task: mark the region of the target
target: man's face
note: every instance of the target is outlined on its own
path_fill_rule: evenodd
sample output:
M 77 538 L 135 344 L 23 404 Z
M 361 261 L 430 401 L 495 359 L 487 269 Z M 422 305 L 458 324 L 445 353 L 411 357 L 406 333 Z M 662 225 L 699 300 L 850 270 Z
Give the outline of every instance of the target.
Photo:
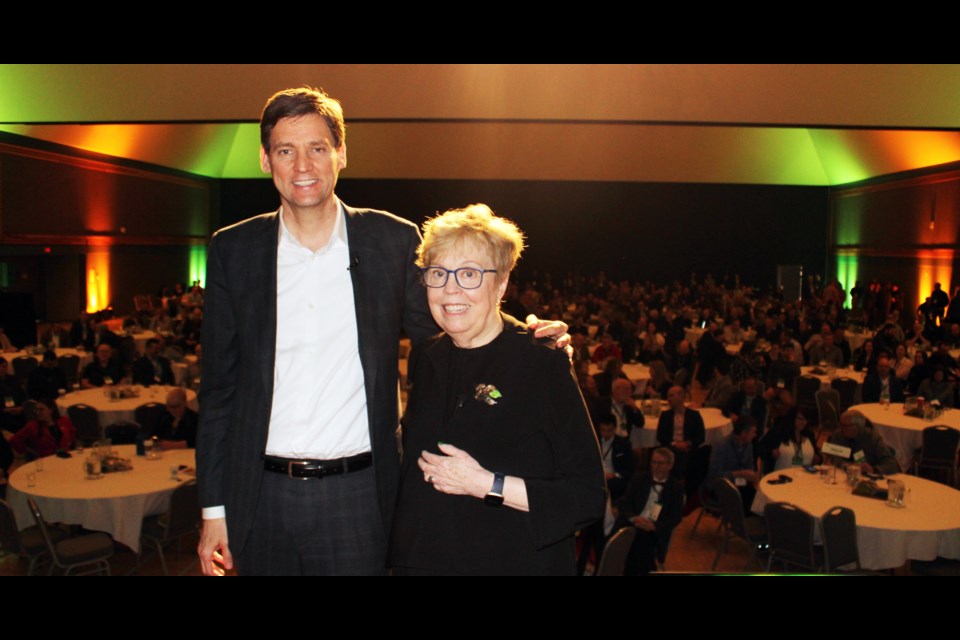
M 346 165 L 346 150 L 345 143 L 336 149 L 329 127 L 320 115 L 308 114 L 297 117 L 280 119 L 270 133 L 270 152 L 261 148 L 261 166 L 264 171 L 270 173 L 281 198 L 284 209 L 293 212 L 317 208 L 323 209 L 332 205 L 334 190 L 339 173 Z
M 669 474 L 673 466 L 666 457 L 660 454 L 653 454 L 651 457 L 651 470 L 654 478 L 660 481 L 664 480 Z
M 745 429 L 739 434 L 740 442 L 744 444 L 751 442 L 754 438 L 756 436 L 757 430 L 756 426 L 751 425 L 751 426 Z
M 841 417 L 840 424 L 840 431 L 843 438 L 852 439 L 856 438 L 859 432 L 859 428 L 855 422 L 851 418 L 847 417 L 848 418 Z
M 620 405 L 626 402 L 630 399 L 632 392 L 632 385 L 629 381 L 620 379 L 613 381 L 612 388 L 612 400 Z
M 611 423 L 601 423 L 599 426 L 600 437 L 604 440 L 608 440 L 612 438 L 615 434 L 615 425 Z
M 757 391 L 757 382 L 754 378 L 749 378 L 744 381 L 744 391 L 747 396 L 755 396 Z
M 684 399 L 684 392 L 682 388 L 677 387 L 673 387 L 668 390 L 668 403 L 675 409 L 683 407 Z
M 877 370 L 880 377 L 884 378 L 888 376 L 890 369 L 889 362 L 886 358 L 882 358 L 877 361 Z
M 160 353 L 161 348 L 159 343 L 152 343 L 148 345 L 146 350 L 148 357 L 155 359 Z
M 102 344 L 98 346 L 97 353 L 98 360 L 102 363 L 107 363 L 110 359 L 112 354 L 112 350 L 110 346 L 106 344 Z

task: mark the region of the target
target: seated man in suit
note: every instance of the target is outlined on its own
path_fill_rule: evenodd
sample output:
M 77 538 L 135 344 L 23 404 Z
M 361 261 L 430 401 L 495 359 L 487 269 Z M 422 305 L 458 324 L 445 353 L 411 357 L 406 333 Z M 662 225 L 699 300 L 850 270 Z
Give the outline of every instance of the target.
M 904 401 L 904 395 L 901 383 L 892 373 L 889 358 L 882 356 L 877 359 L 876 371 L 870 374 L 865 378 L 862 389 L 862 398 L 864 403 L 879 403 L 882 397 L 886 397 L 888 401 L 896 403 Z
M 750 416 L 758 426 L 758 431 L 762 429 L 766 418 L 767 404 L 766 400 L 759 392 L 759 384 L 757 378 L 751 374 L 744 381 L 741 390 L 733 393 L 722 409 L 722 413 L 735 423 L 744 416 Z
M 599 415 L 612 414 L 615 420 L 616 431 L 617 435 L 635 440 L 634 431 L 642 429 L 644 425 L 644 418 L 642 412 L 637 406 L 632 396 L 633 390 L 633 384 L 627 379 L 620 378 L 613 380 L 611 386 L 611 396 L 601 397 L 598 403 Z
M 674 453 L 675 461 L 672 472 L 674 478 L 685 478 L 687 495 L 691 495 L 698 488 L 697 475 L 699 470 L 690 464 L 695 453 L 705 440 L 705 428 L 703 419 L 699 412 L 685 407 L 684 400 L 684 388 L 677 386 L 669 388 L 667 397 L 670 409 L 660 414 L 657 431 L 657 440 L 660 446 L 667 447 Z
M 166 399 L 166 412 L 161 415 L 157 422 L 156 429 L 154 434 L 160 441 L 161 446 L 165 449 L 172 449 L 195 448 L 198 422 L 198 414 L 189 408 L 184 390 L 178 387 L 170 390 Z
M 832 332 L 825 332 L 820 343 L 809 350 L 809 363 L 813 366 L 817 366 L 822 362 L 829 366 L 840 368 L 844 366 L 844 356 L 842 350 L 834 344 L 834 337 Z
M 661 447 L 652 451 L 650 472 L 634 476 L 625 494 L 618 502 L 618 527 L 633 525 L 636 529 L 636 535 L 626 561 L 625 575 L 643 575 L 655 570 L 658 563 L 664 563 L 673 529 L 681 522 L 684 500 L 683 486 L 670 475 L 674 464 L 674 454 L 669 448 Z
M 720 408 L 724 407 L 735 392 L 735 388 L 728 374 L 729 370 L 729 364 L 725 361 L 720 361 L 714 367 L 711 384 L 702 406 L 709 408 Z
M 96 349 L 96 358 L 84 368 L 81 378 L 81 386 L 86 389 L 96 387 L 108 386 L 120 383 L 122 376 L 122 370 L 117 360 L 113 355 L 113 349 L 109 344 L 101 343 Z
M 68 386 L 65 375 L 58 365 L 58 361 L 55 351 L 49 350 L 44 353 L 40 365 L 29 374 L 28 381 L 28 394 L 31 399 L 38 400 L 54 400 L 58 397 L 60 390 L 66 390 Z
M 793 389 L 794 382 L 801 374 L 800 367 L 797 361 L 795 344 L 790 341 L 781 345 L 779 359 L 772 361 L 767 374 L 768 400 L 774 395 L 776 389 Z
M 145 355 L 134 363 L 132 372 L 133 382 L 144 386 L 150 386 L 155 384 L 164 385 L 174 385 L 174 378 L 170 361 L 166 358 L 160 355 L 161 343 L 157 338 L 152 338 L 147 341 L 145 348 Z
M 602 459 L 608 490 L 612 500 L 616 500 L 625 492 L 635 465 L 633 452 L 628 439 L 616 433 L 616 419 L 613 414 L 607 413 L 597 416 L 597 426 Z

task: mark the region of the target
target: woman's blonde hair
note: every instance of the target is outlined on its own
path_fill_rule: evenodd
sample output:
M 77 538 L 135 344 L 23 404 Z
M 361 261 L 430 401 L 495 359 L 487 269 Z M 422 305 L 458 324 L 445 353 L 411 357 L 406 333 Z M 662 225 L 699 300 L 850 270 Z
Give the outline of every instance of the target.
M 459 209 L 451 209 L 426 221 L 423 226 L 424 238 L 417 251 L 417 265 L 421 267 L 430 266 L 437 257 L 446 253 L 459 244 L 470 242 L 484 250 L 493 262 L 493 266 L 497 271 L 497 281 L 502 282 L 513 269 L 525 245 L 523 234 L 514 222 L 495 215 L 487 205 L 478 203 Z

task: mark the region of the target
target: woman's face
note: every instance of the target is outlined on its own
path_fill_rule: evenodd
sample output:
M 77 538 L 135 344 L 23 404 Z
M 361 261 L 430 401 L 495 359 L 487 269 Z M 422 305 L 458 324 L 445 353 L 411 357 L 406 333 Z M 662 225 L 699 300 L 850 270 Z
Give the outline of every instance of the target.
M 807 421 L 803 414 L 797 413 L 795 420 L 795 429 L 799 432 L 806 428 L 807 424 Z
M 904 357 L 905 357 L 906 351 L 905 347 L 902 345 L 898 345 L 896 348 L 896 357 L 898 360 Z
M 437 288 L 427 287 L 428 303 L 433 317 L 439 327 L 451 337 L 456 345 L 462 348 L 478 347 L 489 343 L 501 332 L 502 326 L 498 304 L 507 287 L 507 274 L 491 273 L 482 273 L 482 284 L 476 289 L 465 289 L 458 284 L 454 274 L 450 273 L 444 286 Z M 481 248 L 470 243 L 463 243 L 453 247 L 450 252 L 435 257 L 430 265 L 450 270 L 466 268 L 478 271 L 494 268 L 493 262 Z M 479 274 L 460 272 L 460 280 L 465 281 L 468 274 L 478 278 Z
M 36 416 L 38 422 L 47 424 L 52 422 L 52 415 L 51 411 L 49 407 L 42 403 L 38 403 L 35 410 Z

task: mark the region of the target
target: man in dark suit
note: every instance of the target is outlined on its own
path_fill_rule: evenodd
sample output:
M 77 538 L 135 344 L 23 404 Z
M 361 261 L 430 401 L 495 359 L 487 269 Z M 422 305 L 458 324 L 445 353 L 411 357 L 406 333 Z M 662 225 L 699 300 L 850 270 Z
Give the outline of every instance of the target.
M 158 419 L 153 433 L 159 440 L 163 448 L 168 449 L 195 448 L 198 424 L 198 414 L 187 406 L 186 392 L 177 386 L 168 392 L 165 405 L 166 410 Z
M 745 416 L 751 416 L 758 426 L 759 434 L 762 435 L 763 426 L 765 423 L 767 406 L 765 398 L 759 392 L 759 385 L 755 376 L 751 375 L 744 380 L 741 390 L 734 393 L 722 409 L 722 413 L 735 423 Z
M 901 383 L 892 372 L 889 360 L 886 356 L 882 356 L 877 359 L 876 371 L 866 376 L 862 389 L 862 398 L 864 403 L 874 403 L 879 402 L 885 392 L 889 402 L 899 403 L 904 401 L 904 395 Z
M 144 356 L 138 359 L 133 365 L 132 376 L 134 384 L 139 384 L 144 386 L 159 385 L 174 385 L 174 377 L 170 361 L 160 355 L 161 343 L 157 338 L 151 338 L 146 343 Z
M 626 493 L 617 503 L 618 513 L 617 527 L 634 525 L 636 532 L 626 563 L 624 575 L 644 575 L 655 570 L 658 562 L 662 564 L 665 560 L 672 532 L 682 519 L 684 495 L 683 487 L 670 475 L 674 462 L 674 454 L 669 448 L 659 447 L 651 455 L 651 469 L 649 473 L 637 475 L 632 480 Z
M 701 458 L 698 450 L 705 440 L 705 427 L 703 419 L 699 412 L 684 406 L 684 388 L 677 386 L 669 388 L 667 400 L 671 408 L 660 414 L 657 431 L 657 440 L 660 446 L 667 447 L 674 453 L 675 459 L 672 473 L 675 478 L 684 478 L 687 495 L 692 495 L 697 489 L 706 471 L 707 458 Z
M 642 411 L 637 407 L 632 397 L 633 389 L 633 384 L 628 380 L 620 378 L 613 381 L 611 388 L 611 396 L 601 396 L 597 402 L 597 412 L 594 418 L 596 422 L 600 415 L 612 414 L 615 419 L 615 423 L 617 435 L 632 439 L 633 430 L 644 428 L 644 417 Z
M 204 363 L 196 457 L 204 522 L 199 549 L 203 573 L 213 576 L 234 565 L 233 551 L 241 574 L 382 574 L 398 484 L 399 457 L 396 445 L 399 337 L 402 328 L 416 345 L 436 332 L 414 260 L 420 237 L 415 225 L 381 211 L 352 209 L 333 194 L 339 172 L 346 166 L 345 128 L 340 103 L 319 91 L 306 88 L 278 92 L 268 102 L 261 119 L 261 168 L 272 175 L 282 208 L 218 231 L 208 249 L 203 338 Z

